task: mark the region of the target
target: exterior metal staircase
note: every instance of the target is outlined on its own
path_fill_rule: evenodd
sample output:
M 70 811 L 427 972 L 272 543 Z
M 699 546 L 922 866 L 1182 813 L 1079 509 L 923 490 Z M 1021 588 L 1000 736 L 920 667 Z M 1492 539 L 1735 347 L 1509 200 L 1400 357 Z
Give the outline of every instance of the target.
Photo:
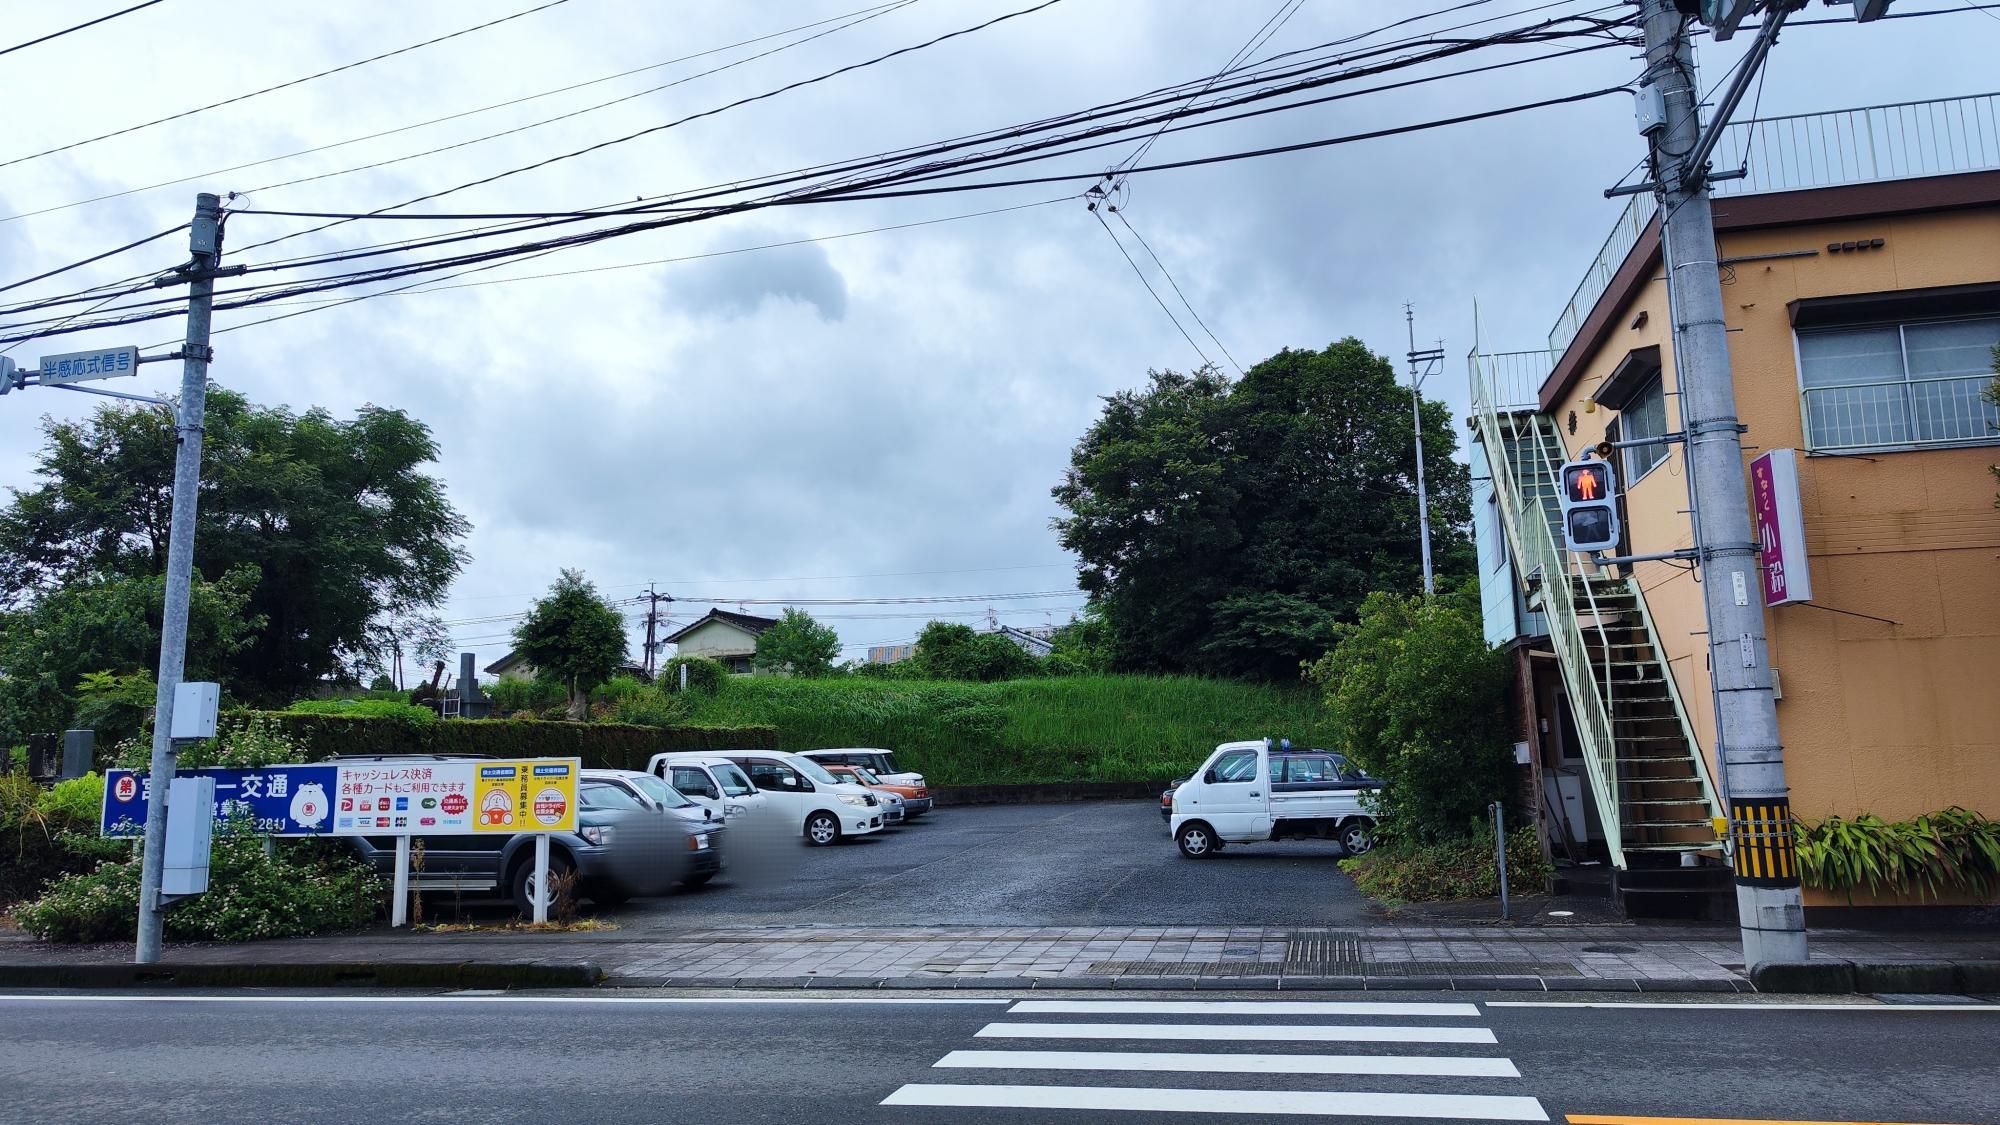
M 1618 869 L 1679 867 L 1681 854 L 1718 850 L 1723 846 L 1710 819 L 1724 815 L 1637 581 L 1604 572 L 1563 548 L 1557 492 L 1559 468 L 1568 456 L 1553 419 L 1537 410 L 1499 404 L 1488 356 L 1471 356 L 1474 421 L 1493 468 L 1493 483 L 1516 572 L 1532 607 L 1543 611 L 1572 712 L 1611 861 Z M 1681 899 L 1713 889 L 1662 871 L 1659 879 L 1627 880 L 1626 895 Z

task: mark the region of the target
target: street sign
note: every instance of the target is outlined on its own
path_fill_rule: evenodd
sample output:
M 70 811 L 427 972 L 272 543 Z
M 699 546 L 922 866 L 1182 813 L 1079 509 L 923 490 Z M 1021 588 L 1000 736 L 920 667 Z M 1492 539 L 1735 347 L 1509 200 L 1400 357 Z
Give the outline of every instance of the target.
M 119 347 L 81 352 L 65 353 L 39 357 L 40 385 L 58 385 L 137 375 L 140 362 L 140 353 L 138 347 Z
M 1559 473 L 1559 499 L 1565 545 L 1570 551 L 1587 553 L 1614 550 L 1620 538 L 1620 525 L 1616 508 L 1616 485 L 1614 472 L 1609 462 L 1600 460 L 1578 460 L 1564 464 Z
M 11 359 L 0 355 L 0 395 L 4 395 L 15 389 L 19 389 L 25 387 L 25 374 L 19 370 L 15 362 Z
M 576 786 L 580 760 L 544 760 L 480 763 L 473 799 L 477 832 L 576 831 Z
M 468 835 L 475 831 L 472 803 L 475 771 L 479 764 L 471 761 L 387 761 L 341 765 L 334 794 L 336 811 L 332 830 L 335 835 L 409 835 L 413 834 Z
M 1760 567 L 1765 606 L 1772 607 L 1812 600 L 1812 589 L 1805 537 L 1795 449 L 1771 449 L 1751 462 L 1751 490 L 1760 551 Z
M 247 815 L 258 834 L 286 837 L 326 835 L 332 831 L 332 797 L 338 767 L 331 765 L 276 765 L 256 768 L 220 768 L 177 771 L 176 778 L 198 777 L 213 780 L 213 815 L 216 822 L 227 822 L 239 815 Z M 141 837 L 153 791 L 150 777 L 143 771 L 116 769 L 107 771 L 100 834 L 115 837 Z

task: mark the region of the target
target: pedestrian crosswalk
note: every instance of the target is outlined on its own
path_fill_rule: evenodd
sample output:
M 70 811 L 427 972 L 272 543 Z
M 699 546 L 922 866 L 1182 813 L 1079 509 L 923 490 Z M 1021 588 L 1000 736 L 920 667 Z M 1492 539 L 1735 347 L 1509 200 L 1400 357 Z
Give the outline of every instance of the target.
M 1474 1004 L 1377 1001 L 1265 1001 L 1033 1000 L 1014 1003 L 1004 1016 L 974 1032 L 979 1044 L 947 1053 L 931 1066 L 939 1080 L 904 1084 L 882 1101 L 882 1106 L 1045 1111 L 1036 1121 L 1107 1111 L 1263 1117 L 1318 1116 L 1360 1118 L 1547 1122 L 1540 1100 L 1521 1091 L 1522 1076 L 1512 1060 L 1496 1054 L 1497 1040 Z M 1329 1054 L 1325 1044 L 1349 1045 Z

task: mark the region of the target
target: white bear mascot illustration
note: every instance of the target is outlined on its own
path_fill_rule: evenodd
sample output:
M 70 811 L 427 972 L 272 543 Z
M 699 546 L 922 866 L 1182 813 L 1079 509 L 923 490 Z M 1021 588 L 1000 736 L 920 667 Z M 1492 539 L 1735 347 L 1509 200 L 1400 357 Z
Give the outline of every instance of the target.
M 290 806 L 290 818 L 300 826 L 310 829 L 317 828 L 329 813 L 330 804 L 322 784 L 309 782 L 297 785 Z

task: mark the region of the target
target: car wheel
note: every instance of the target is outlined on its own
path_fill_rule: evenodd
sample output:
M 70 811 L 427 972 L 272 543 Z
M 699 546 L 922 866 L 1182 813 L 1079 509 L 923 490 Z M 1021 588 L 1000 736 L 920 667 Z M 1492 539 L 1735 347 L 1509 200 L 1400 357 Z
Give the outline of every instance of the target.
M 810 815 L 805 823 L 804 834 L 809 844 L 813 846 L 828 846 L 838 842 L 841 835 L 841 828 L 837 817 L 827 811 L 817 811 Z
M 532 852 L 516 866 L 513 881 L 513 897 L 521 914 L 526 917 L 532 917 L 534 910 L 535 877 L 536 873 Z M 549 873 L 552 880 L 572 872 L 575 865 L 564 852 L 552 848 L 549 860 Z
M 1351 856 L 1358 856 L 1367 852 L 1373 847 L 1373 822 L 1365 818 L 1358 818 L 1343 824 L 1338 833 L 1338 841 L 1345 852 Z
M 1202 859 L 1211 857 L 1219 848 L 1219 843 L 1210 827 L 1204 823 L 1196 821 L 1185 824 L 1176 835 L 1176 843 L 1181 854 L 1185 857 L 1193 859 Z

